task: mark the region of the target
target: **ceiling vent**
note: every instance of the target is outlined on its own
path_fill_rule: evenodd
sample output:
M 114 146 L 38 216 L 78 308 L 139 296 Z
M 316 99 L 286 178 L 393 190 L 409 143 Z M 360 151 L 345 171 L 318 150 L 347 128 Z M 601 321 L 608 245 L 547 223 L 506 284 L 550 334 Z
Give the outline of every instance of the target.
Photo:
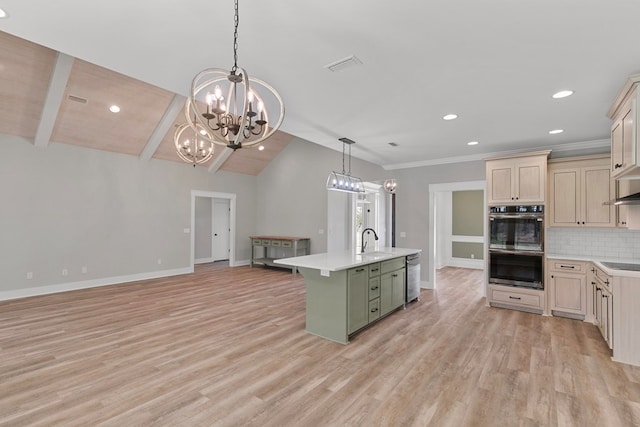
M 72 95 L 68 95 L 68 100 L 84 104 L 87 104 L 88 100 L 87 99 Z
M 343 70 L 355 66 L 363 64 L 354 54 L 350 56 L 342 59 L 324 66 L 324 67 L 333 72 L 338 72 Z
M 387 144 L 393 147 L 397 147 L 399 145 L 395 142 L 390 142 Z

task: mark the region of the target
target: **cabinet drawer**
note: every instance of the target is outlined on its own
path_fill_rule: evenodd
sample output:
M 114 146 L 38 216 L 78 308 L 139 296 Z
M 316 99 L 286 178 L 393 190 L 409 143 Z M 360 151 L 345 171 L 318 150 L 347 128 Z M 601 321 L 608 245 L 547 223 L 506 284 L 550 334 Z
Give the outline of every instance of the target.
M 262 246 L 262 240 L 260 239 L 252 239 L 252 245 L 255 246 Z
M 286 247 L 288 248 L 292 247 L 292 242 L 290 241 L 282 241 L 281 244 L 282 247 Z
M 556 271 L 561 271 L 579 273 L 586 273 L 586 263 L 582 262 L 562 260 L 553 260 L 550 266 L 551 270 Z
M 368 293 L 369 297 L 369 301 L 379 297 L 380 295 L 380 277 L 374 277 L 369 279 L 369 289 Z
M 380 263 L 369 264 L 369 277 L 379 276 L 380 274 L 380 269 L 381 267 Z
M 538 295 L 524 294 L 516 292 L 510 292 L 499 290 L 492 290 L 492 298 L 494 301 L 530 307 L 535 308 L 542 308 L 540 296 Z
M 405 257 L 401 257 L 397 258 L 381 262 L 381 273 L 383 274 L 406 267 L 405 266 Z
M 271 240 L 270 244 L 272 245 L 270 246 L 277 247 L 281 247 L 282 242 L 279 240 Z
M 381 299 L 377 298 L 369 302 L 369 310 L 368 321 L 371 322 L 374 320 L 378 319 L 380 316 L 380 300 Z
M 270 246 L 271 241 L 269 240 L 264 239 L 262 240 L 261 241 L 261 245 L 264 246 Z

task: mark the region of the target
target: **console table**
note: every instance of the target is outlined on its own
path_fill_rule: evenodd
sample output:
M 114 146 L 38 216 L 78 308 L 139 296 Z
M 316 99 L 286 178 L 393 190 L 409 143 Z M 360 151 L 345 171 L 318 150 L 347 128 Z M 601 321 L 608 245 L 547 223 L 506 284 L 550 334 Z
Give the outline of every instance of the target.
M 253 267 L 253 264 L 259 264 L 271 266 L 282 267 L 282 265 L 275 264 L 274 260 L 280 258 L 293 257 L 310 254 L 310 238 L 302 237 L 276 236 L 250 236 L 252 248 L 251 250 L 250 267 Z M 296 275 L 297 267 L 292 266 L 292 273 Z M 256 257 L 256 251 L 260 251 L 261 257 Z

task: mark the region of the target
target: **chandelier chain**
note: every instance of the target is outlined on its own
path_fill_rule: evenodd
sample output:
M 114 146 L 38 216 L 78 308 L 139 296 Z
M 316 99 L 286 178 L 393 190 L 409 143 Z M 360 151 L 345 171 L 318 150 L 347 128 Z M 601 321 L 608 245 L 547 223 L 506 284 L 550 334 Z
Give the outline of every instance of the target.
M 237 71 L 238 65 L 237 67 L 238 55 L 237 53 L 238 49 L 238 33 L 239 15 L 238 0 L 235 0 L 234 23 L 234 43 L 233 47 L 234 53 L 234 64 L 231 71 L 233 75 Z

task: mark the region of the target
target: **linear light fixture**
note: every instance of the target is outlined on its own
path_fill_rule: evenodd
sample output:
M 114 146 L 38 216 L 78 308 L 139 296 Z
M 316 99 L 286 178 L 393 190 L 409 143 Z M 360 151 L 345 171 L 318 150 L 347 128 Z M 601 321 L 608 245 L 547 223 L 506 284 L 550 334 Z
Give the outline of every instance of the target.
M 351 176 L 351 145 L 356 143 L 348 138 L 338 138 L 343 143 L 342 164 L 342 173 L 334 171 L 329 174 L 326 185 L 328 190 L 355 193 L 364 193 L 364 186 L 361 179 L 356 177 Z M 345 170 L 345 149 L 348 144 L 349 148 L 349 152 L 348 154 L 349 164 L 348 171 Z

